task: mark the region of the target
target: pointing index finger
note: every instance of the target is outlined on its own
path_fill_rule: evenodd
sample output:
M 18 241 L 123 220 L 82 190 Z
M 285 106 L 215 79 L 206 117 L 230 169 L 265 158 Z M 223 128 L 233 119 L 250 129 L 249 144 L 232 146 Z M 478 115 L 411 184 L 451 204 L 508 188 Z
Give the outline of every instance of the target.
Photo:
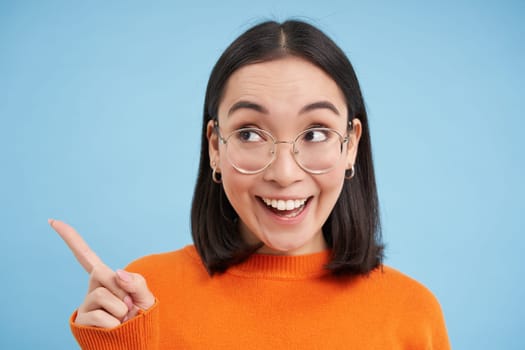
M 50 225 L 61 237 L 69 247 L 78 261 L 89 274 L 95 265 L 103 264 L 102 260 L 95 254 L 80 235 L 76 231 L 73 227 L 59 220 L 49 219 L 48 221 Z

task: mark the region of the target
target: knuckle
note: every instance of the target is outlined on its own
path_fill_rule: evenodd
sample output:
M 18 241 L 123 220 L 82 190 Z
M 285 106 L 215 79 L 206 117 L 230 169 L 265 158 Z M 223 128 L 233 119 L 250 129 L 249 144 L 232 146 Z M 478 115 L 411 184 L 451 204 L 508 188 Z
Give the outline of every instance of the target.
M 113 317 L 108 313 L 106 311 L 102 310 L 98 309 L 100 310 L 95 310 L 90 313 L 91 323 L 92 321 L 93 325 L 105 328 L 110 328 L 118 326 L 121 323 Z
M 86 296 L 86 298 L 82 304 L 78 307 L 78 310 L 77 317 L 81 316 L 81 315 L 89 312 L 90 310 L 90 305 L 89 296 Z
M 96 287 L 91 293 L 94 298 L 98 300 L 103 299 L 108 297 L 108 290 L 104 287 Z

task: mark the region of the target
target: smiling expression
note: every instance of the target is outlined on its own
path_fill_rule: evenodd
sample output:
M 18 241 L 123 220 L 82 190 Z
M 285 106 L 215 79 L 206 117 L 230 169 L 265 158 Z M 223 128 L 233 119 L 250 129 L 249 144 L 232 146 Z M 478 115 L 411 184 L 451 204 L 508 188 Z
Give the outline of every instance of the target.
M 266 168 L 257 174 L 242 174 L 230 164 L 225 153 L 225 145 L 219 142 L 211 120 L 208 126 L 209 152 L 210 160 L 222 177 L 222 186 L 232 206 L 239 216 L 239 229 L 244 239 L 249 243 L 263 243 L 260 253 L 294 255 L 318 252 L 327 248 L 322 233 L 322 228 L 340 195 L 344 180 L 345 170 L 354 165 L 361 128 L 359 120 L 354 119 L 349 142 L 343 145 L 343 155 L 331 170 L 323 174 L 309 174 L 296 163 L 292 153 L 292 146 L 288 143 L 277 143 L 276 148 L 276 159 Z M 225 135 L 244 127 L 254 127 L 268 131 L 278 140 L 291 141 L 301 132 L 312 127 L 324 127 L 334 129 L 345 137 L 348 133 L 347 128 L 348 118 L 345 98 L 336 83 L 322 70 L 306 60 L 291 56 L 275 60 L 247 65 L 237 70 L 229 77 L 218 110 L 218 118 L 221 134 Z

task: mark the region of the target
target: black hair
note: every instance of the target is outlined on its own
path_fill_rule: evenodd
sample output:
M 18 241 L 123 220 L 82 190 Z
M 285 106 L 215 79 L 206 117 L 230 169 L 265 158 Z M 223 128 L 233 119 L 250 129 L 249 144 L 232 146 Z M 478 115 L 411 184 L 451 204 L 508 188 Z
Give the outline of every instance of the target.
M 223 53 L 212 70 L 208 83 L 204 105 L 200 160 L 197 180 L 194 192 L 191 214 L 192 237 L 197 251 L 210 274 L 226 271 L 229 266 L 240 263 L 256 251 L 262 245 L 252 246 L 243 241 L 237 225 L 238 216 L 227 198 L 221 185 L 213 182 L 208 149 L 207 126 L 209 121 L 217 118 L 217 112 L 228 79 L 237 69 L 250 64 L 278 59 L 287 56 L 296 56 L 315 64 L 328 74 L 340 88 L 346 100 L 349 121 L 357 117 L 363 126 L 355 165 L 355 176 L 350 180 L 346 180 L 333 209 L 322 229 L 324 237 L 333 254 L 326 268 L 336 275 L 365 275 L 382 264 L 384 248 L 381 241 L 379 209 L 367 115 L 358 80 L 350 62 L 344 53 L 332 40 L 316 27 L 301 21 L 289 20 L 282 23 L 270 21 L 256 25 L 238 37 Z

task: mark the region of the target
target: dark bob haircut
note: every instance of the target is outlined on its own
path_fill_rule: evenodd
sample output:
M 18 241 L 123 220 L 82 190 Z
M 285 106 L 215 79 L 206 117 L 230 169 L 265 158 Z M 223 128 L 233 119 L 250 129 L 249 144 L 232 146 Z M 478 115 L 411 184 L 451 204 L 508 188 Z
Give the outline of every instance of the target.
M 359 118 L 363 127 L 355 167 L 355 176 L 350 180 L 345 180 L 340 196 L 322 229 L 324 237 L 332 253 L 331 260 L 325 267 L 335 275 L 363 275 L 381 265 L 383 258 L 383 246 L 381 242 L 379 210 L 367 116 L 359 84 L 351 63 L 341 49 L 320 30 L 305 22 L 290 20 L 283 23 L 269 21 L 254 26 L 239 37 L 225 50 L 212 70 L 206 92 L 203 117 L 200 162 L 191 211 L 191 224 L 193 241 L 200 256 L 209 273 L 224 272 L 230 266 L 240 263 L 262 246 L 250 246 L 244 242 L 238 229 L 238 216 L 228 200 L 221 185 L 213 183 L 208 150 L 207 123 L 217 118 L 217 113 L 227 80 L 236 70 L 246 65 L 278 59 L 287 56 L 296 56 L 311 62 L 326 72 L 336 83 L 345 95 L 348 111 L 348 119 Z

